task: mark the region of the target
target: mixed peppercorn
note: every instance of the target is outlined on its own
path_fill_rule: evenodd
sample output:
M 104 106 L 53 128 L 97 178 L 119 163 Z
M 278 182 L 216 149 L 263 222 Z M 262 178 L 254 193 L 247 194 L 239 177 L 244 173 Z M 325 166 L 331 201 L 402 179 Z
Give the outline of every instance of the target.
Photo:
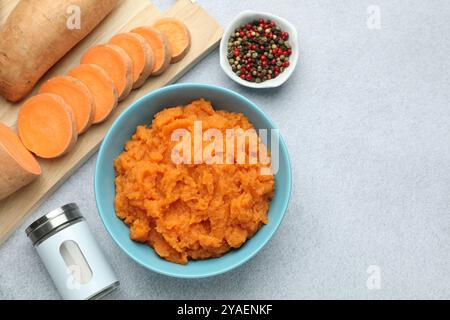
M 228 48 L 227 57 L 230 65 L 234 73 L 244 80 L 252 82 L 259 83 L 275 78 L 286 69 L 290 66 L 289 58 L 292 53 L 292 49 L 288 40 L 290 35 L 281 29 L 274 21 L 262 19 L 259 19 L 247 24 L 239 26 L 230 37 L 228 41 Z

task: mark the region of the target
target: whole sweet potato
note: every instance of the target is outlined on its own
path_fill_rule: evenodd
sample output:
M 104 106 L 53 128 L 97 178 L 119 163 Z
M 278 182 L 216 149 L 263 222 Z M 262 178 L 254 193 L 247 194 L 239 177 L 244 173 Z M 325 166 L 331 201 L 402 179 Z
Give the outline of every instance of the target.
M 13 102 L 20 100 L 30 92 L 41 77 L 70 50 L 96 27 L 112 10 L 119 0 L 21 0 L 9 16 L 0 33 L 0 95 Z M 78 26 L 76 16 L 72 22 L 71 18 L 79 13 Z

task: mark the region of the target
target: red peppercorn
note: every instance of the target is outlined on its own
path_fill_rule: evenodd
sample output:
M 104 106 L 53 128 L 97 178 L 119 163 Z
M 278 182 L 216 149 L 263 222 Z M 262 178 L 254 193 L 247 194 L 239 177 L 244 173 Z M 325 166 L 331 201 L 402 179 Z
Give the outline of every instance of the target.
M 261 65 L 264 67 L 268 66 L 267 65 L 267 61 L 262 61 Z
M 251 32 L 247 32 L 247 38 L 252 38 L 252 36 Z
M 251 80 L 252 77 L 251 74 L 248 74 L 245 76 L 246 80 Z
M 265 55 L 262 55 L 260 58 L 261 61 L 266 61 L 266 59 L 267 59 Z
M 266 79 L 271 79 L 273 77 L 269 74 L 268 73 L 266 77 L 268 78 Z
M 241 70 L 241 74 L 245 74 L 246 73 L 246 69 L 243 67 L 241 67 L 240 72 Z
M 289 56 L 289 54 L 287 50 L 285 50 L 285 52 L 284 50 L 282 54 L 285 56 Z
M 252 29 L 252 25 L 251 24 L 247 24 L 246 27 L 247 30 L 251 30 Z
M 239 56 L 239 51 L 235 50 L 234 52 L 234 56 L 237 57 Z
M 280 71 L 278 66 L 277 65 L 274 69 L 275 72 L 279 72 Z
M 289 38 L 289 34 L 288 33 L 283 31 L 282 33 L 281 31 L 281 36 L 283 40 L 287 40 Z
M 272 28 L 276 27 L 276 23 L 273 21 L 271 21 L 270 25 Z
M 277 77 L 278 76 L 280 72 L 276 70 L 274 72 L 275 77 Z
M 252 50 L 256 50 L 257 46 L 256 48 L 256 45 L 252 44 L 254 45 L 251 45 L 250 49 Z
M 261 45 L 260 48 L 262 50 L 266 49 L 265 48 L 264 45 Z
M 249 62 L 246 66 L 247 69 L 250 69 L 251 68 L 251 64 Z
M 278 48 L 274 48 L 273 50 L 272 48 L 272 52 L 275 56 L 278 52 Z
M 272 65 L 275 65 L 276 64 L 276 60 L 274 59 L 270 61 L 271 66 Z
M 273 38 L 273 34 L 272 33 L 268 33 L 267 37 L 270 39 Z
M 241 79 L 245 80 L 246 79 L 246 75 L 242 74 L 240 76 Z
M 262 17 L 261 19 L 260 17 L 259 22 L 260 25 L 265 23 L 265 21 Z
M 287 51 L 289 57 L 292 53 L 292 49 L 290 47 Z
M 290 64 L 289 61 L 285 61 L 283 64 L 284 69 L 285 68 L 289 67 Z

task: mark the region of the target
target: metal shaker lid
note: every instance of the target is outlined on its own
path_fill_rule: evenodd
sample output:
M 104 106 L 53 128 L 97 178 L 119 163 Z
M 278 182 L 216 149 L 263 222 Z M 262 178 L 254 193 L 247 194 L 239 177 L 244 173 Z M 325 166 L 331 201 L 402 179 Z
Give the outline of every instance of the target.
M 76 203 L 70 203 L 54 210 L 38 219 L 31 224 L 25 231 L 30 240 L 35 244 L 48 235 L 53 231 L 60 230 L 73 223 L 83 219 L 83 217 Z

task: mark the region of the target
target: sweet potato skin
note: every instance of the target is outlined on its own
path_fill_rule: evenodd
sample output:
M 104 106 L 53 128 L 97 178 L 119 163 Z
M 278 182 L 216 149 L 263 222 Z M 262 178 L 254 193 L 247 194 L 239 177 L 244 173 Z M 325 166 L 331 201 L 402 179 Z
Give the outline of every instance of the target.
M 39 79 L 59 60 L 80 41 L 92 31 L 112 10 L 119 0 L 21 0 L 9 16 L 0 34 L 0 94 L 8 100 L 15 102 L 26 96 L 33 88 Z M 81 16 L 81 29 L 75 29 L 71 30 L 66 27 L 68 15 L 66 11 L 69 5 L 75 5 L 80 8 Z
M 0 200 L 4 199 L 19 189 L 30 183 L 40 175 L 41 171 L 31 172 L 22 167 L 11 154 L 7 149 L 7 147 L 3 145 L 2 141 L 0 141 L 0 162 L 2 165 L 2 170 L 0 170 Z M 0 122 L 0 127 L 3 127 L 2 130 L 11 130 Z M 15 138 L 17 138 L 17 143 L 21 143 L 19 139 L 14 133 Z M 12 130 L 10 134 L 13 134 Z

